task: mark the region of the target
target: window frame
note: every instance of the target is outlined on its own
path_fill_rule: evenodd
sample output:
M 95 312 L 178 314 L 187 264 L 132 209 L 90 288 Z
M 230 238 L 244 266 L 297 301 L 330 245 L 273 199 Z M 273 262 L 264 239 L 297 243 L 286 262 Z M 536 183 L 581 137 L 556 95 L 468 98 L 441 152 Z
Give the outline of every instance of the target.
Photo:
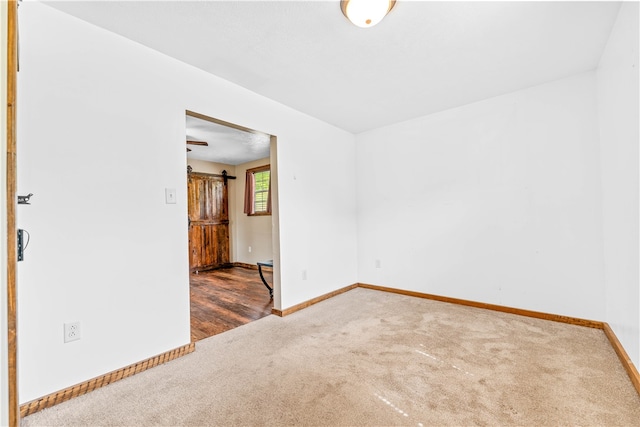
M 246 173 L 251 175 L 254 185 L 252 185 L 253 193 L 251 196 L 251 200 L 253 208 L 251 213 L 245 213 L 249 216 L 268 216 L 272 215 L 267 206 L 268 204 L 269 194 L 271 190 L 271 172 L 270 163 L 262 166 L 247 169 Z M 266 210 L 257 212 L 253 210 L 255 207 L 256 196 L 255 175 L 257 173 L 264 172 L 269 171 L 269 183 L 267 191 L 267 199 Z

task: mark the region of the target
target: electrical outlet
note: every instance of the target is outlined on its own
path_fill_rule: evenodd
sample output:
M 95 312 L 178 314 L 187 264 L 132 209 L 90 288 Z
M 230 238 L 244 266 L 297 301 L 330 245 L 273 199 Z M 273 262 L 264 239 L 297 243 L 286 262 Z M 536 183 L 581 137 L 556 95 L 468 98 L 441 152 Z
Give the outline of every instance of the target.
M 379 268 L 377 269 L 381 268 L 381 261 L 378 259 L 376 259 L 375 262 L 375 268 Z
M 79 320 L 74 322 L 66 323 L 64 325 L 64 341 L 65 343 L 81 339 L 81 333 L 80 324 Z
M 250 246 L 248 246 L 248 252 L 251 253 L 252 251 L 252 247 Z
M 307 280 L 307 270 L 305 269 L 306 270 L 302 270 L 302 280 Z

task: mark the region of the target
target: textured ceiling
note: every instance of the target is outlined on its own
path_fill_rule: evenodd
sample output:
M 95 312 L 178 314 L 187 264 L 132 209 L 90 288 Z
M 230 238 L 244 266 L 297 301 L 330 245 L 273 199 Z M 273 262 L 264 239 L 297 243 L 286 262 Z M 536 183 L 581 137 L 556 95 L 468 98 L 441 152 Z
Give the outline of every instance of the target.
M 259 133 L 253 133 L 240 130 L 187 115 L 186 120 L 186 139 L 191 140 L 208 142 L 208 146 L 187 145 L 192 151 L 187 153 L 187 158 L 222 163 L 230 165 L 236 165 L 259 159 L 270 157 L 270 135 Z
M 50 2 L 52 6 L 221 77 L 353 133 L 357 133 L 594 69 L 597 65 L 620 6 L 617 2 L 433 2 L 399 0 L 389 16 L 376 27 L 363 29 L 350 24 L 341 13 L 338 1 L 166 1 Z

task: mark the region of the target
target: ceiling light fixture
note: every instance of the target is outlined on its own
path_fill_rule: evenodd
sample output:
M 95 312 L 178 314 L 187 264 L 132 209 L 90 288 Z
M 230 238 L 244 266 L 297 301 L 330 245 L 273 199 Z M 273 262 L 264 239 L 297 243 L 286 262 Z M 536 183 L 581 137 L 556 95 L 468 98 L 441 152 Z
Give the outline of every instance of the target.
M 395 0 L 341 0 L 341 9 L 344 15 L 355 25 L 359 27 L 366 28 L 371 27 L 379 23 L 391 10 L 394 6 L 396 2 Z

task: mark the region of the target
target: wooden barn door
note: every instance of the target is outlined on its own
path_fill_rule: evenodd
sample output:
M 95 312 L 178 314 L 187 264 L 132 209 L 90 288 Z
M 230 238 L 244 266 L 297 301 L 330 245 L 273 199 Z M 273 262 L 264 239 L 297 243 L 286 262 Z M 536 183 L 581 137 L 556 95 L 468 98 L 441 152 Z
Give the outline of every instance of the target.
M 189 246 L 189 259 L 191 272 L 224 266 L 229 264 L 229 233 L 228 196 L 228 188 L 222 177 L 199 173 L 190 173 L 188 179 Z

